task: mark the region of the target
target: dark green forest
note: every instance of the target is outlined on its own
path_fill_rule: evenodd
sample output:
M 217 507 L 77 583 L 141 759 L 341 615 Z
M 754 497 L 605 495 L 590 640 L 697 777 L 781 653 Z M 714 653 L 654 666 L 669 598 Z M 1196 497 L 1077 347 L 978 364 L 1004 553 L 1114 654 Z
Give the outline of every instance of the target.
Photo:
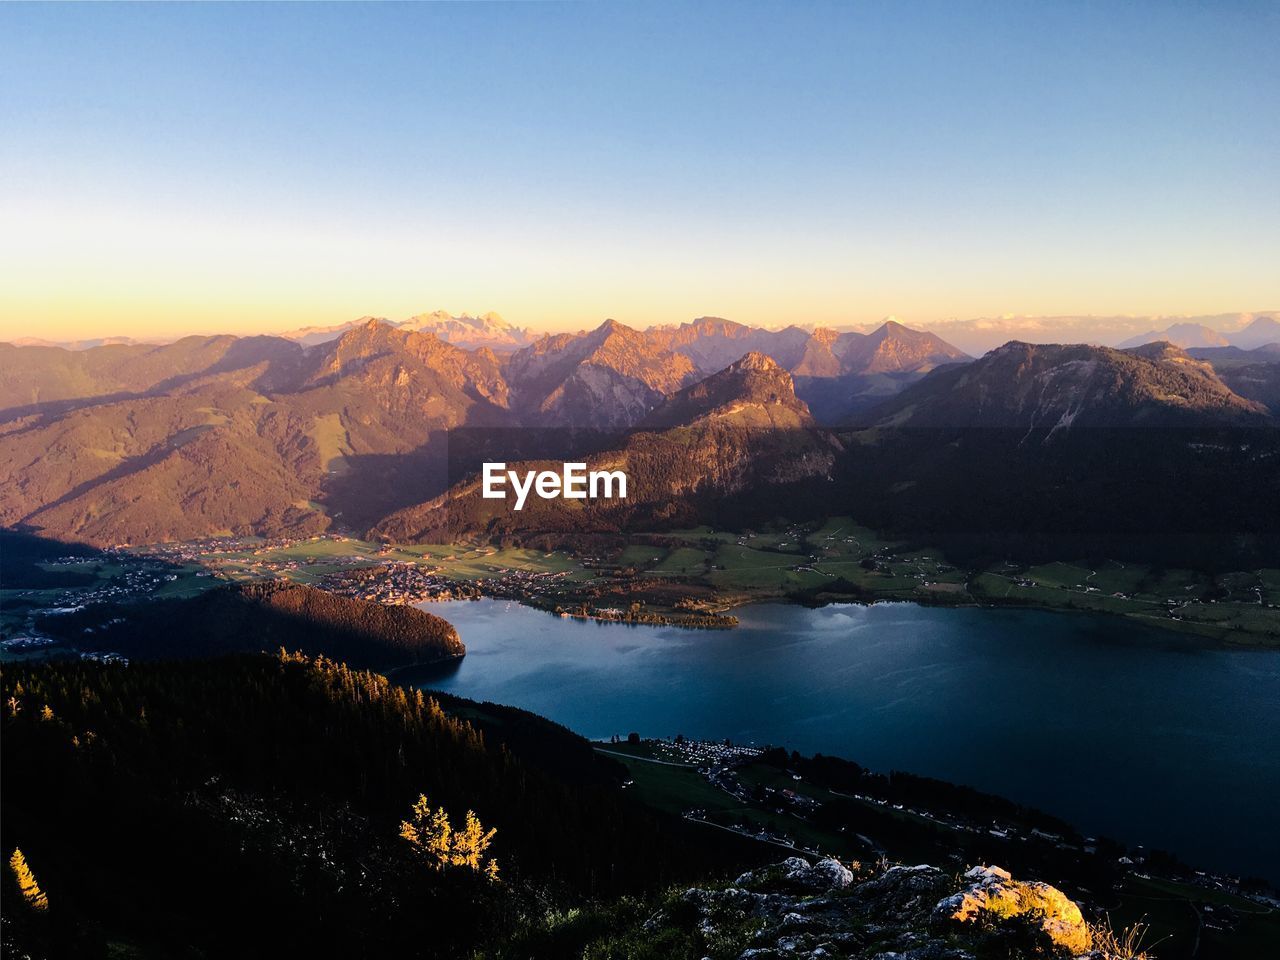
M 441 618 L 409 606 L 393 606 L 337 595 L 304 585 L 281 581 L 223 586 L 189 599 L 156 600 L 143 604 L 96 604 L 76 613 L 42 617 L 38 624 L 43 631 L 71 642 L 83 649 L 117 652 L 130 659 L 199 658 L 283 648 L 332 657 L 357 667 L 383 670 L 432 663 L 464 655 L 465 648 L 453 626 Z
M 3 848 L 19 849 L 48 903 L 46 909 L 5 909 L 5 941 L 41 956 L 300 956 L 451 956 L 503 939 L 552 905 L 645 890 L 705 872 L 725 872 L 761 856 L 729 837 L 639 808 L 617 786 L 623 771 L 568 731 L 528 714 L 454 700 L 449 709 L 485 715 L 488 732 L 445 712 L 436 700 L 328 659 L 282 654 L 118 666 L 70 662 L 4 668 Z M 469 870 L 430 870 L 397 833 L 415 800 L 424 794 L 459 824 L 468 810 L 496 832 L 490 853 L 501 862 L 502 880 L 494 883 Z M 5 890 L 5 905 L 21 903 L 19 890 Z

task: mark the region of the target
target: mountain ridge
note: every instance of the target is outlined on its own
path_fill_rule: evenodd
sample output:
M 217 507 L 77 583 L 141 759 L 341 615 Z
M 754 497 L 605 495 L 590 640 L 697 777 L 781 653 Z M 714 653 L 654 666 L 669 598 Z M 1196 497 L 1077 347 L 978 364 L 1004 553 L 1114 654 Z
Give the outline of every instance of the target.
M 480 478 L 474 475 L 458 482 L 436 498 L 389 515 L 371 531 L 375 538 L 398 542 L 431 542 L 442 537 L 449 540 L 477 536 L 562 539 L 594 534 L 619 534 L 625 530 L 697 522 L 710 502 L 745 496 L 768 498 L 780 487 L 828 478 L 841 446 L 834 436 L 818 428 L 805 405 L 795 395 L 790 374 L 764 354 L 751 353 L 717 373 L 676 393 L 613 446 L 583 457 L 587 470 L 624 471 L 629 481 L 625 500 L 528 499 L 520 513 L 513 512 L 505 501 L 483 498 Z M 554 461 L 531 460 L 505 464 L 517 474 L 559 468 Z
M 1050 432 L 1088 426 L 1263 425 L 1269 418 L 1264 406 L 1235 395 L 1206 362 L 1196 360 L 1176 346 L 1162 342 L 1125 350 L 1084 345 L 1039 345 L 1013 341 L 968 365 L 942 368 L 906 390 L 862 420 L 879 426 L 1023 428 Z
M 851 454 L 822 433 L 820 426 L 979 425 L 1062 431 L 1076 425 L 1239 425 L 1271 422 L 1265 408 L 1280 405 L 1280 369 L 1267 350 L 1210 362 L 1163 343 L 1123 351 L 1089 346 L 1009 344 L 973 362 L 934 336 L 887 322 L 870 334 L 791 328 L 770 332 L 705 317 L 654 337 L 612 320 L 583 333 L 549 336 L 509 354 L 460 347 L 437 336 L 369 319 L 309 348 L 281 338 L 189 338 L 164 346 L 108 346 L 76 354 L 54 348 L 0 346 L 0 446 L 0 524 L 106 546 L 227 535 L 310 536 L 334 529 L 391 536 L 406 512 L 445 494 L 460 476 L 459 465 L 479 459 L 580 458 L 587 452 L 614 451 L 671 496 L 698 495 L 687 517 L 719 509 L 710 495 L 742 497 L 752 481 L 764 485 L 821 478 Z M 750 349 L 708 374 L 692 360 L 699 335 L 709 337 L 705 358 L 775 336 L 790 352 L 782 358 Z M 674 457 L 678 482 L 663 487 L 658 458 Z

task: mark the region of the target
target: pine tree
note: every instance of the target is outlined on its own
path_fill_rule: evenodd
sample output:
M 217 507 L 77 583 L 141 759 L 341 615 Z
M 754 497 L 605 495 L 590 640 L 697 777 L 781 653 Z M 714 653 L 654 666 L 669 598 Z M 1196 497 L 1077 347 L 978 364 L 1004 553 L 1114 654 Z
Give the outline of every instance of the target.
M 28 905 L 33 909 L 39 911 L 44 911 L 48 909 L 48 900 L 46 895 L 39 886 L 33 873 L 20 849 L 16 848 L 9 860 L 9 866 L 15 878 L 22 896 Z

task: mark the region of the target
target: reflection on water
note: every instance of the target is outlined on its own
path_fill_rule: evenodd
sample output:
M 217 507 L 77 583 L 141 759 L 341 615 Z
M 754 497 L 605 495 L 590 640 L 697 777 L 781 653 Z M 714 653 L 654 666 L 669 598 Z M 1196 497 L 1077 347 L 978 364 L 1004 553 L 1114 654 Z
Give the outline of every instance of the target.
M 397 668 L 387 672 L 388 678 L 398 684 L 412 687 L 417 686 L 443 688 L 446 681 L 458 672 L 463 661 L 461 657 L 456 657 L 429 664 L 413 665 Z
M 741 627 L 724 632 L 624 626 L 560 618 L 510 602 L 489 600 L 420 605 L 454 622 L 469 651 L 449 672 L 421 679 L 422 685 L 533 710 L 592 738 L 627 733 L 723 738 L 842 755 L 879 770 L 902 769 L 964 783 L 1041 807 L 1091 831 L 1174 851 L 1207 867 L 1275 877 L 1280 838 L 1271 818 L 1280 778 L 1280 651 L 1227 651 L 1120 620 L 1032 611 L 924 608 L 909 604 L 837 605 L 816 609 L 770 603 L 741 610 Z

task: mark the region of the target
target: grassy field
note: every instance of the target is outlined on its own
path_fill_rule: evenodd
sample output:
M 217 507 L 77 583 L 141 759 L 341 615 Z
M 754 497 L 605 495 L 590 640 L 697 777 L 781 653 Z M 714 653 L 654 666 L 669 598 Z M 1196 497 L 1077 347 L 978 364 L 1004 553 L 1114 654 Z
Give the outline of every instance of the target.
M 865 856 L 870 852 L 853 837 L 818 829 L 800 817 L 765 809 L 757 805 L 744 803 L 710 783 L 692 766 L 661 762 L 641 756 L 640 749 L 623 744 L 603 746 L 601 750 L 626 766 L 633 783 L 630 789 L 638 800 L 659 810 L 679 815 L 691 810 L 699 810 L 704 820 L 717 826 L 738 828 L 746 824 L 752 831 L 763 831 L 775 836 L 785 835 L 802 846 L 846 857 Z
M 692 808 L 702 808 L 707 810 L 732 811 L 740 806 L 727 794 L 711 785 L 692 766 L 678 766 L 639 757 L 624 757 L 611 752 L 612 748 L 605 748 L 604 752 L 627 767 L 630 778 L 634 781 L 631 789 L 636 797 L 645 804 L 669 813 L 680 814 Z
M 848 517 L 833 517 L 816 526 L 734 533 L 703 527 L 660 534 L 665 546 L 627 545 L 610 560 L 619 566 L 715 591 L 723 606 L 798 595 L 839 597 L 855 590 L 860 598 L 945 603 L 1007 604 L 1118 615 L 1167 629 L 1248 645 L 1280 642 L 1280 569 L 1245 571 L 1214 577 L 1184 569 L 1159 569 L 1107 559 L 1093 566 L 1069 560 L 1029 566 L 1006 563 L 972 571 L 953 568 L 937 550 L 913 548 L 885 539 Z M 597 576 L 565 553 L 469 545 L 387 545 L 344 538 L 320 538 L 271 549 L 251 543 L 249 549 L 210 555 L 204 563 L 231 580 L 281 576 L 309 583 L 348 566 L 396 561 L 431 565 L 443 575 L 465 581 L 518 572 L 564 572 L 572 582 L 585 582 Z M 189 584 L 193 566 L 187 566 L 178 582 L 166 586 L 167 596 L 204 588 L 208 583 Z
M 668 554 L 667 548 L 644 545 L 631 545 L 623 549 L 615 559 L 617 564 L 621 566 L 634 566 L 642 568 L 647 568 L 663 560 Z
M 1149 927 L 1143 942 L 1159 960 L 1190 960 L 1199 956 L 1272 957 L 1280 938 L 1280 913 L 1233 894 L 1185 883 L 1153 878 L 1129 876 L 1118 893 L 1119 904 L 1108 912 L 1116 929 L 1140 923 Z M 1232 934 L 1224 934 L 1205 925 L 1222 906 L 1228 908 L 1238 919 Z
M 592 574 L 570 555 L 518 548 L 499 549 L 491 546 L 447 545 L 415 545 L 395 546 L 344 538 L 323 538 L 272 548 L 258 547 L 241 551 L 212 553 L 205 558 L 206 565 L 231 579 L 251 579 L 280 576 L 306 583 L 314 582 L 328 574 L 355 566 L 399 562 L 421 564 L 437 569 L 444 575 L 460 580 L 472 580 L 496 576 L 513 571 L 567 573 L 574 579 L 588 579 Z
M 706 551 L 691 547 L 679 547 L 669 551 L 663 559 L 650 569 L 657 574 L 681 576 L 703 576 L 708 570 L 709 555 Z
M 847 517 L 832 517 L 820 525 L 767 532 L 727 533 L 701 528 L 662 535 L 674 545 L 664 550 L 631 546 L 621 554 L 627 563 L 651 574 L 679 578 L 714 589 L 726 605 L 799 595 L 833 598 L 852 594 L 866 600 L 905 600 L 953 604 L 1004 604 L 1117 615 L 1166 629 L 1244 645 L 1280 643 L 1280 570 L 1266 569 L 1213 576 L 1185 569 L 1157 569 L 1146 565 L 1106 560 L 1093 565 L 1067 560 L 1032 566 L 1004 563 L 977 570 L 956 569 L 936 550 L 913 548 L 883 538 Z
M 1154 571 L 1147 566 L 1109 561 L 1096 567 L 1063 562 L 1020 569 L 989 569 L 969 579 L 968 590 L 976 600 L 1121 615 L 1171 630 L 1209 636 L 1241 644 L 1276 642 L 1280 635 L 1280 579 L 1273 570 L 1235 573 L 1214 577 L 1188 570 Z
M 1280 644 L 1280 568 L 1245 571 L 1215 576 L 1183 569 L 1161 569 L 1109 559 L 1091 564 L 1070 560 L 1030 566 L 1002 562 L 980 570 L 956 569 L 937 551 L 886 540 L 847 517 L 833 517 L 818 525 L 736 533 L 700 528 L 652 535 L 660 546 L 632 543 L 607 559 L 613 565 L 690 588 L 709 609 L 722 610 L 757 600 L 800 598 L 817 601 L 841 599 L 917 601 L 926 603 L 1012 605 L 1116 615 L 1156 627 L 1242 645 Z M 167 568 L 177 576 L 158 586 L 153 596 L 187 597 L 224 580 L 240 581 L 282 577 L 311 585 L 342 569 L 391 562 L 419 563 L 448 578 L 466 582 L 518 573 L 563 573 L 569 585 L 593 581 L 601 575 L 565 553 L 470 544 L 390 545 L 341 537 L 327 537 L 274 546 L 253 538 L 240 540 L 240 548 L 196 556 L 180 551 Z M 11 633 L 28 604 L 56 605 L 63 590 L 19 597 L 0 590 L 0 625 Z M 124 564 L 107 559 L 84 563 L 103 586 L 122 578 Z M 144 551 L 138 550 L 131 564 L 145 561 Z M 673 602 L 654 596 L 651 603 Z

